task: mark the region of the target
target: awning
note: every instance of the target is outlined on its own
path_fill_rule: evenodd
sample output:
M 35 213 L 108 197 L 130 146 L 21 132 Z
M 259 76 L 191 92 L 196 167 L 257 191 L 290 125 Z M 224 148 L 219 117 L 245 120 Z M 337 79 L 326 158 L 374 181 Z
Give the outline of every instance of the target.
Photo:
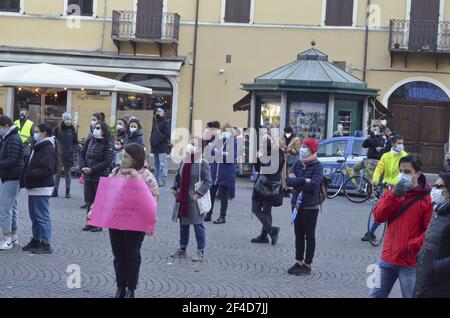
M 251 105 L 252 93 L 249 93 L 246 95 L 240 100 L 233 105 L 233 110 L 236 111 L 250 111 L 251 107 Z
M 394 114 L 376 98 L 371 99 L 372 108 L 373 107 L 374 107 L 375 115 L 375 119 L 379 119 L 392 118 L 394 117 Z
M 80 71 L 144 74 L 155 75 L 178 76 L 181 68 L 184 63 L 184 57 L 166 57 L 144 56 L 136 56 L 124 54 L 120 55 L 108 53 L 90 52 L 44 49 L 23 48 L 0 46 L 0 66 L 9 66 L 33 63 L 45 63 L 62 66 Z
M 119 92 L 127 92 L 141 94 L 152 94 L 152 89 L 115 80 L 54 65 L 45 64 L 30 64 L 6 67 L 0 68 L 0 86 L 9 87 L 26 87 L 71 89 L 80 90 L 79 89 Z

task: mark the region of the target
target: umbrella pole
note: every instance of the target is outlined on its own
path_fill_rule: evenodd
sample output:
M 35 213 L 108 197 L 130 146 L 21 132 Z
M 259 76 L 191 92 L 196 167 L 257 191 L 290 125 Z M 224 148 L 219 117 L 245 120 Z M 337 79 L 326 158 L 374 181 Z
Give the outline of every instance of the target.
M 45 98 L 46 94 L 45 90 L 42 90 L 41 95 L 41 99 L 40 116 L 40 123 L 44 123 L 45 107 Z

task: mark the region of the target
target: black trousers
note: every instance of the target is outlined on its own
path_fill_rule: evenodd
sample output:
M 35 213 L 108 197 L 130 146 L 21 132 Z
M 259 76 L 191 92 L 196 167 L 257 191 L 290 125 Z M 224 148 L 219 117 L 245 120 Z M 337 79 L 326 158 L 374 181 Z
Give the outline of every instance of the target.
M 212 201 L 211 209 L 209 213 L 212 214 L 213 212 L 215 200 L 218 194 L 220 196 L 221 200 L 221 206 L 220 215 L 221 217 L 225 217 L 227 212 L 228 204 L 230 189 L 231 188 L 217 185 L 213 185 L 210 190 L 211 196 L 211 203 Z
M 139 273 L 141 261 L 141 255 L 140 250 L 145 236 L 144 232 L 125 231 L 110 229 L 109 232 L 113 255 L 114 255 L 114 264 L 117 286 L 120 288 L 128 287 L 129 290 L 136 290 L 139 278 Z
M 84 191 L 85 201 L 87 205 L 87 212 L 89 212 L 93 203 L 94 203 L 95 198 L 96 194 L 98 188 L 99 180 L 93 181 L 89 180 L 85 180 L 84 185 Z
M 296 240 L 295 239 L 296 256 L 297 261 L 303 261 L 307 264 L 311 264 L 313 261 L 315 250 L 316 245 L 315 232 L 319 210 L 304 210 L 298 211 L 298 213 L 294 223 Z M 306 256 L 305 253 L 305 242 L 306 244 Z
M 264 201 L 252 200 L 252 211 L 256 216 L 262 224 L 261 236 L 266 238 L 268 234 L 272 233 L 272 228 L 273 230 L 272 223 L 272 204 L 268 202 Z

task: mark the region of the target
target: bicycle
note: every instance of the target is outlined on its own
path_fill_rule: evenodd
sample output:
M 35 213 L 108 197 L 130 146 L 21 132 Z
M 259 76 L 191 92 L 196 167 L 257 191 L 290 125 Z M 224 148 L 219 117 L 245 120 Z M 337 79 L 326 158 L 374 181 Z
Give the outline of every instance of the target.
M 367 201 L 372 195 L 372 187 L 371 182 L 365 176 L 374 174 L 368 169 L 368 165 L 364 163 L 363 175 L 353 175 L 353 171 L 347 165 L 348 156 L 344 156 L 340 150 L 336 152 L 344 158 L 336 161 L 342 165 L 339 169 L 331 174 L 327 194 L 327 198 L 331 199 L 336 197 L 344 188 L 344 193 L 351 202 L 360 203 Z M 345 175 L 343 171 L 345 171 L 349 177 L 345 179 Z M 358 157 L 358 154 L 352 154 L 353 158 Z
M 376 206 L 381 198 L 389 187 L 389 185 L 384 183 L 379 185 L 375 190 L 375 194 L 373 195 L 374 199 L 372 202 L 372 207 L 369 214 L 368 221 L 367 229 L 367 233 L 369 233 L 369 242 L 373 247 L 377 247 L 383 242 L 387 227 L 387 222 L 378 225 L 375 231 L 371 233 L 372 227 L 375 223 L 374 218 L 374 211 Z

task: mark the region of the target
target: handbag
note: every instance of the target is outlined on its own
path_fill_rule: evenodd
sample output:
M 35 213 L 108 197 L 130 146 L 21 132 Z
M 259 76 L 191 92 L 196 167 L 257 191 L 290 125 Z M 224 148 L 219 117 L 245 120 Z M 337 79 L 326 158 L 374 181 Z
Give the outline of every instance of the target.
M 172 141 L 168 140 L 166 141 L 169 148 L 169 150 L 168 154 L 170 154 L 172 150 L 172 148 L 175 146 L 170 142 Z M 155 127 L 158 133 L 161 137 L 164 137 L 162 133 L 161 133 L 157 124 L 158 123 L 155 123 Z
M 172 215 L 172 220 L 173 222 L 177 222 L 179 217 L 180 206 L 181 206 L 179 202 L 175 202 Z
M 204 195 L 197 200 L 197 204 L 200 214 L 208 213 L 211 209 L 212 205 L 210 193 L 209 189 Z M 201 176 L 201 168 L 202 160 L 199 164 L 199 180 L 195 185 L 195 190 L 196 192 L 200 189 L 202 185 Z
M 253 199 L 270 202 L 275 207 L 280 207 L 283 203 L 283 198 L 281 182 L 279 181 L 272 181 L 268 179 L 265 175 L 259 175 L 259 176 L 255 183 L 253 193 Z

